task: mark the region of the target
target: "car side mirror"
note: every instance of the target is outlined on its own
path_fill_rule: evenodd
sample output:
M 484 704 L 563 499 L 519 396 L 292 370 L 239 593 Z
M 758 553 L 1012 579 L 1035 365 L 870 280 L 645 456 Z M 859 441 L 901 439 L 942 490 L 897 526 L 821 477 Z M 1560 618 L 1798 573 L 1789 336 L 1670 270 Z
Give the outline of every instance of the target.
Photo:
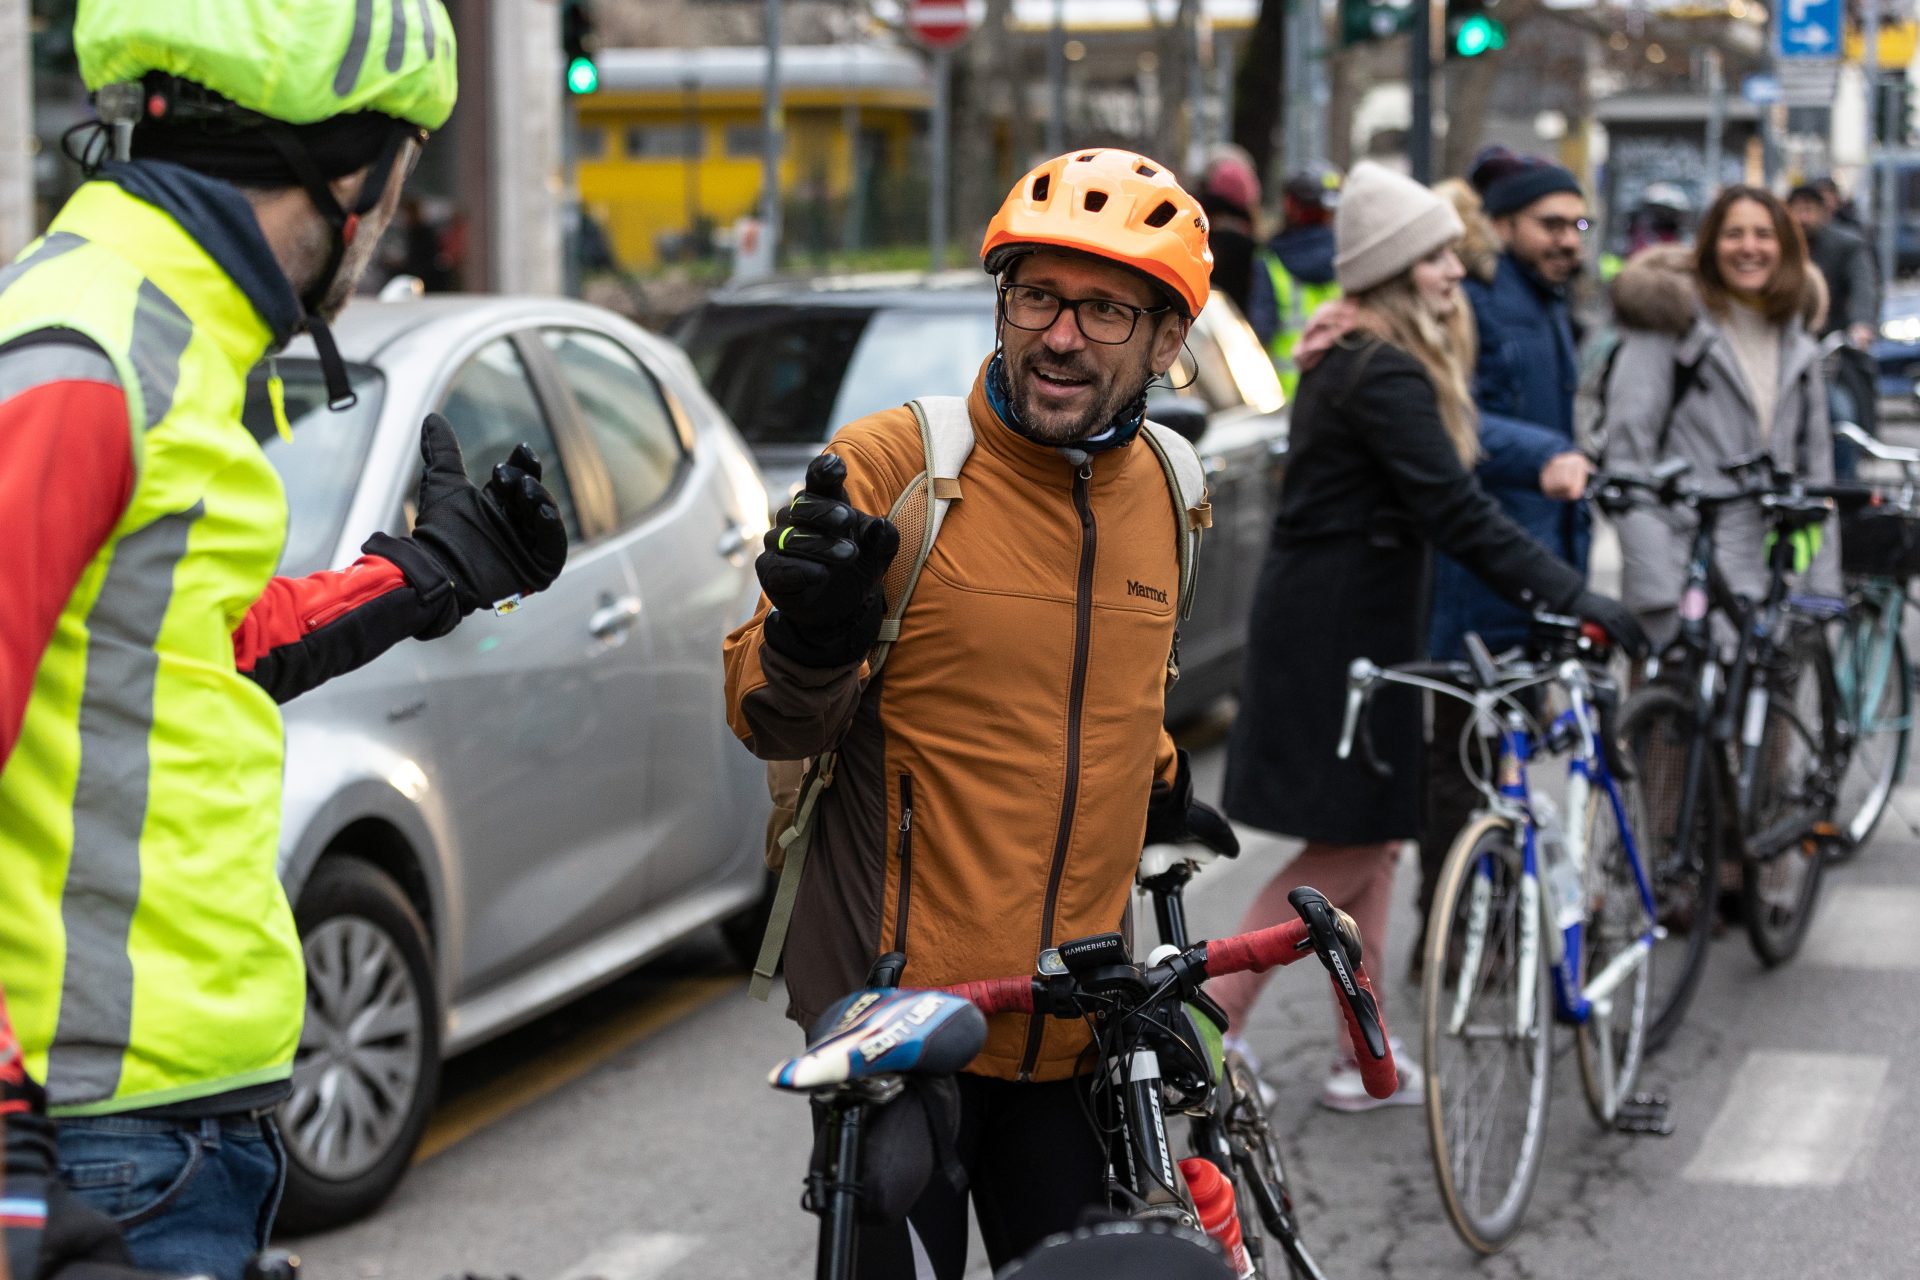
M 1174 397 L 1152 406 L 1148 415 L 1151 420 L 1173 430 L 1191 443 L 1197 444 L 1206 433 L 1209 415 L 1208 406 L 1203 402 L 1193 397 Z

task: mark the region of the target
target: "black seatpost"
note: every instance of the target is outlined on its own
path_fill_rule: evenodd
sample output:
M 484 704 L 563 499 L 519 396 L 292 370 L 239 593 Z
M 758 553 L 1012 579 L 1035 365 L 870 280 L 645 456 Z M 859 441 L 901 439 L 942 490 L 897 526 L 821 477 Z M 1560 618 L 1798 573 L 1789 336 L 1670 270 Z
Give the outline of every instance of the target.
M 853 1280 L 859 1239 L 859 1186 L 863 1129 L 868 1108 L 864 1101 L 846 1099 L 832 1106 L 827 1121 L 830 1131 L 827 1167 L 816 1186 L 813 1208 L 821 1215 L 816 1274 L 817 1280 Z
M 1161 942 L 1184 951 L 1191 945 L 1188 937 L 1183 902 L 1183 888 L 1192 876 L 1191 864 L 1183 862 L 1153 878 L 1146 886 L 1153 900 L 1155 916 Z

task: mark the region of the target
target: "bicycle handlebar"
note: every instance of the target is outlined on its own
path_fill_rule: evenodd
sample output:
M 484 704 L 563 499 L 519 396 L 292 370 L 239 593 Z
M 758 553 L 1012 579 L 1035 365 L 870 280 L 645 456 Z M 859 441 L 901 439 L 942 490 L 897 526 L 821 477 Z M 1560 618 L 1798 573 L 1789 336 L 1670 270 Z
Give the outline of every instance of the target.
M 1152 991 L 1173 980 L 1188 994 L 1197 991 L 1204 980 L 1239 972 L 1258 972 L 1291 964 L 1309 954 L 1317 954 L 1328 969 L 1368 1093 L 1377 1099 L 1391 1096 L 1399 1084 L 1383 1014 L 1361 960 L 1358 931 L 1317 890 L 1301 887 L 1288 896 L 1303 918 L 1263 929 L 1201 943 L 1142 972 L 1143 983 Z M 939 989 L 969 1000 L 987 1015 L 1002 1013 L 1044 1013 L 1060 1017 L 1081 1017 L 1081 983 L 1071 975 L 1006 977 L 955 984 Z

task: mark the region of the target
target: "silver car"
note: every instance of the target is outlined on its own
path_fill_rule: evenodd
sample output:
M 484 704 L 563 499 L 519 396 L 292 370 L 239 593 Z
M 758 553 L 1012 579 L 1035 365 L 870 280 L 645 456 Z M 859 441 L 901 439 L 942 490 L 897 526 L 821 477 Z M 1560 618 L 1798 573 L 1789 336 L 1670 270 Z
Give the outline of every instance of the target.
M 288 441 L 275 436 L 259 370 L 246 416 L 285 482 L 292 518 L 282 572 L 297 575 L 349 563 L 372 531 L 405 532 L 419 473 L 419 422 L 437 408 L 454 424 L 476 483 L 519 441 L 537 449 L 572 538 L 562 577 L 512 616 L 472 615 L 445 639 L 401 645 L 360 670 L 289 704 L 281 867 L 305 944 L 309 1003 L 290 1096 L 280 1113 L 291 1165 L 282 1222 L 296 1232 L 344 1222 L 377 1206 L 404 1172 L 435 1098 L 439 1062 L 625 971 L 692 932 L 722 922 L 737 950 L 751 948 L 766 882 L 761 853 L 767 803 L 764 772 L 726 732 L 718 650 L 723 635 L 749 614 L 758 594 L 751 561 L 768 521 L 768 496 L 746 448 L 677 349 L 601 309 L 560 300 L 465 298 L 353 305 L 334 329 L 359 397 L 349 412 L 328 412 L 317 363 L 297 349 L 278 360 L 295 429 Z

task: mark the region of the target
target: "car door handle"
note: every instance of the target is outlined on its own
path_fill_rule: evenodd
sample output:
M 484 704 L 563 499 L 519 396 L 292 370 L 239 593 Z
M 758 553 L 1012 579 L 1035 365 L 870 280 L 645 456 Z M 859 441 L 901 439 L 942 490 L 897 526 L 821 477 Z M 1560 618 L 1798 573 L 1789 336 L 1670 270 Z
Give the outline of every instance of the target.
M 639 617 L 642 611 L 642 603 L 638 597 L 626 596 L 616 600 L 604 596 L 602 606 L 591 615 L 588 626 L 591 634 L 597 639 L 610 640 L 624 635 Z
M 731 560 L 745 550 L 748 540 L 744 527 L 736 522 L 729 522 L 718 543 L 716 550 L 723 559 Z

